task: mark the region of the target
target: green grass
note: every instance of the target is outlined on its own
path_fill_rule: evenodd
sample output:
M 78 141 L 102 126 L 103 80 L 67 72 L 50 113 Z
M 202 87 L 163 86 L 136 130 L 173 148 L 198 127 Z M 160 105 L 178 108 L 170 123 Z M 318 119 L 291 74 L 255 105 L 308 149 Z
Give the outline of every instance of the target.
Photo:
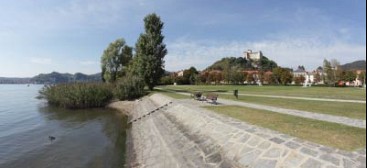
M 304 88 L 300 86 L 261 86 L 263 87 L 256 86 L 234 85 L 183 85 L 175 86 L 172 85 L 168 86 L 160 86 L 160 88 L 167 89 L 171 89 L 185 91 L 208 91 L 231 92 L 235 89 L 238 89 L 240 94 L 242 93 L 247 94 L 273 95 L 284 96 L 310 97 L 315 98 L 326 98 L 339 99 L 362 100 L 366 100 L 366 90 L 359 88 L 353 88 L 345 87 L 347 88 L 324 87 L 314 87 Z
M 170 97 L 176 99 L 186 99 L 190 98 L 190 96 L 184 95 L 170 91 L 165 90 L 155 89 L 154 91 L 150 92 L 150 94 L 159 93 Z
M 209 106 L 204 108 L 206 108 L 220 114 L 226 115 L 246 122 L 252 124 L 277 131 L 286 134 L 303 139 L 320 144 L 344 150 L 352 151 L 357 149 L 366 148 L 366 129 L 359 128 L 347 126 L 339 124 L 320 121 L 298 117 L 289 115 L 276 113 L 263 110 L 258 110 L 254 109 L 235 106 Z
M 285 108 L 290 109 L 294 109 L 312 112 L 331 115 L 340 116 L 358 119 L 366 119 L 366 104 L 356 103 L 334 102 L 315 101 L 309 100 L 282 99 L 276 98 L 255 97 L 249 96 L 239 96 L 238 102 L 239 101 L 253 103 L 271 106 Z M 234 96 L 230 95 L 220 94 L 219 97 L 227 99 L 236 100 Z

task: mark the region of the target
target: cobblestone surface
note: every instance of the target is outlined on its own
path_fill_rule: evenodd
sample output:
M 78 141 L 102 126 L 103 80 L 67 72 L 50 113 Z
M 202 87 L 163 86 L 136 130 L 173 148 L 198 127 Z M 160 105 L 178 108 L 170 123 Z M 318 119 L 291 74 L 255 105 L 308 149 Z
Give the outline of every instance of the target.
M 126 167 L 155 167 L 159 168 L 192 167 L 265 167 L 267 168 L 278 167 L 362 167 L 366 165 L 366 149 L 354 152 L 346 152 L 309 142 L 273 131 L 265 129 L 214 113 L 210 111 L 200 108 L 201 102 L 172 100 L 159 94 L 155 94 L 149 98 L 146 98 L 134 104 L 134 110 L 130 116 L 131 128 L 128 134 L 127 164 Z

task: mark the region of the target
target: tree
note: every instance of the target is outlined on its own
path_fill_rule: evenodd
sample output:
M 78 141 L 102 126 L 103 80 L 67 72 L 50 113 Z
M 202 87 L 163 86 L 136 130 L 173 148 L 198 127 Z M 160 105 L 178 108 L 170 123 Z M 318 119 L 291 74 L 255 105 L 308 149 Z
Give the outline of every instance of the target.
M 202 83 L 208 84 L 209 82 L 208 83 L 209 72 L 208 71 L 204 71 L 206 72 L 202 72 L 199 76 L 201 84 Z
M 335 69 L 336 69 L 340 66 L 340 62 L 336 59 L 331 59 L 330 62 L 331 66 Z
M 289 69 L 280 67 L 277 67 L 273 69 L 273 75 L 274 79 L 278 85 L 279 84 L 287 85 L 287 84 L 292 82 L 293 76 L 291 73 L 291 71 Z
M 270 70 L 270 71 L 274 68 L 278 67 L 277 63 L 276 63 L 273 61 L 268 59 L 267 57 L 263 56 L 260 61 L 260 64 L 261 70 L 267 71 Z
M 154 13 L 148 15 L 144 18 L 144 22 L 145 32 L 141 34 L 136 44 L 136 55 L 131 69 L 132 73 L 137 75 L 144 79 L 144 81 L 150 90 L 153 90 L 154 86 L 156 86 L 160 79 L 164 73 L 164 58 L 167 53 L 166 45 L 163 43 L 164 37 L 162 34 L 162 30 L 164 26 L 164 24 L 161 20 L 159 16 Z
M 183 77 L 187 80 L 187 84 L 195 84 L 199 81 L 197 81 L 198 76 L 197 78 L 198 73 L 197 69 L 194 67 L 190 67 L 189 69 L 185 70 L 184 69 Z
M 304 83 L 306 78 L 302 75 L 298 77 L 294 77 L 294 81 L 296 85 L 300 85 L 300 84 Z
M 265 83 L 270 84 L 274 84 L 275 83 L 274 76 L 272 73 L 265 73 L 263 79 Z
M 278 68 L 274 68 L 273 71 L 273 76 L 276 83 L 279 84 L 281 83 L 281 79 L 282 69 L 281 67 L 276 67 Z
M 349 82 L 353 81 L 357 78 L 357 74 L 353 71 L 345 71 L 345 72 L 342 78 L 344 81 L 349 81 Z
M 281 83 L 284 85 L 286 85 L 292 82 L 292 80 L 293 76 L 289 70 L 283 68 L 283 70 L 281 74 Z
M 326 75 L 325 77 L 326 83 L 330 84 L 334 84 L 335 82 L 335 74 L 334 72 L 331 64 L 328 60 L 324 59 L 323 66 L 324 71 Z
M 254 75 L 256 74 L 252 73 L 250 73 L 247 75 L 247 79 L 246 80 L 248 84 L 252 84 L 255 80 Z
M 235 72 L 234 73 L 232 79 L 235 85 L 236 83 L 236 85 L 239 84 L 243 84 L 244 74 L 242 72 L 238 71 L 237 71 Z
M 101 58 L 102 80 L 104 81 L 111 82 L 115 82 L 117 78 L 124 76 L 126 68 L 132 58 L 132 48 L 127 45 L 126 46 L 125 39 L 121 38 L 109 44 L 109 46 L 105 49 Z
M 316 72 L 315 77 L 314 75 L 314 79 L 315 83 L 317 83 L 321 82 L 322 78 L 322 77 L 319 72 Z

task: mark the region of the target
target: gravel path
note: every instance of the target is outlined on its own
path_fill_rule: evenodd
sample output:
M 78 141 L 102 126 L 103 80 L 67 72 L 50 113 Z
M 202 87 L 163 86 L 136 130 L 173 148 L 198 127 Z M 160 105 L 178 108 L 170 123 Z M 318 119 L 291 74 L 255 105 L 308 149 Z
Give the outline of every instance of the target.
M 226 99 L 222 99 L 218 98 L 218 102 L 222 105 L 234 105 L 252 108 L 261 110 L 265 110 L 280 113 L 285 114 L 302 117 L 312 119 L 323 121 L 331 122 L 356 127 L 362 128 L 366 128 L 366 120 L 353 119 L 346 117 L 337 116 L 317 113 L 298 110 L 289 109 L 274 107 L 273 106 L 261 105 L 252 103 L 248 103 L 236 101 L 234 101 Z
M 355 103 L 359 103 L 366 104 L 366 101 L 364 100 L 353 100 L 341 99 L 337 99 L 319 98 L 301 97 L 289 96 L 285 96 L 269 95 L 251 94 L 238 94 L 241 96 L 247 96 L 258 97 L 275 98 L 289 99 L 306 100 L 318 101 L 335 102 L 340 102 Z M 231 93 L 221 93 L 223 94 L 234 95 Z

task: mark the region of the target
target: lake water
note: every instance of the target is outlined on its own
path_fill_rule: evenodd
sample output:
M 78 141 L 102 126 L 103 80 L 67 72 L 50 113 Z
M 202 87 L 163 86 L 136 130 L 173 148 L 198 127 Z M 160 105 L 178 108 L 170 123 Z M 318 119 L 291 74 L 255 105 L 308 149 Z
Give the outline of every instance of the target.
M 104 109 L 82 110 L 67 110 L 49 106 L 44 100 L 40 100 L 35 98 L 42 87 L 41 85 L 0 85 L 0 168 L 24 167 L 45 168 L 49 167 L 51 168 L 66 167 L 70 168 L 85 167 L 91 168 L 96 167 L 123 167 L 125 141 L 126 119 L 127 118 L 114 111 Z M 48 137 L 53 135 L 56 139 L 52 141 Z

